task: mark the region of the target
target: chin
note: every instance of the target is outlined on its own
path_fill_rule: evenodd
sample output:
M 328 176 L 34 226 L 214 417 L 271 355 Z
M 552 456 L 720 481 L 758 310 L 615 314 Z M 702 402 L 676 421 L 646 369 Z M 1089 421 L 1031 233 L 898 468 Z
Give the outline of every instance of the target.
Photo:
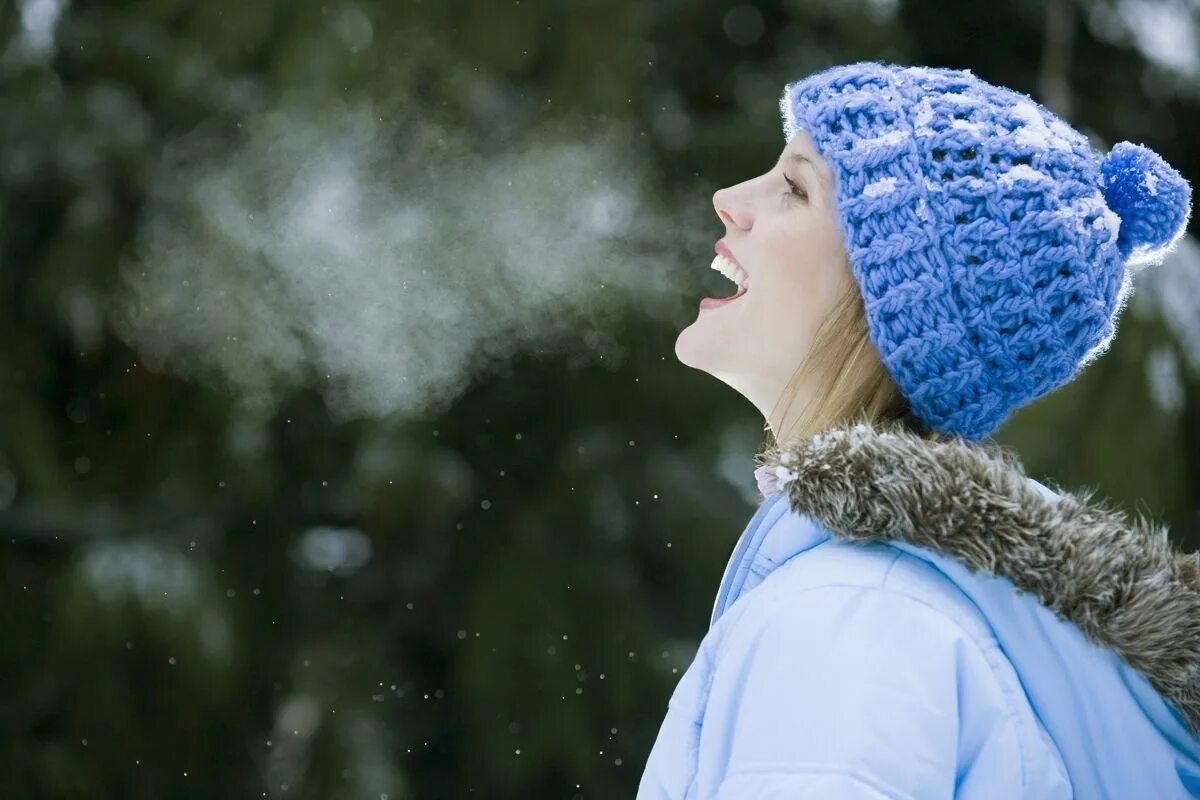
M 702 322 L 697 321 L 683 329 L 676 338 L 674 349 L 677 360 L 684 365 L 713 374 L 720 369 L 721 362 L 725 355 L 723 351 L 727 343 L 718 338 L 705 338 Z
M 690 349 L 686 341 L 688 327 L 680 332 L 675 341 L 674 348 L 675 355 L 678 361 L 687 366 L 695 366 L 692 362 L 690 356 L 691 356 Z

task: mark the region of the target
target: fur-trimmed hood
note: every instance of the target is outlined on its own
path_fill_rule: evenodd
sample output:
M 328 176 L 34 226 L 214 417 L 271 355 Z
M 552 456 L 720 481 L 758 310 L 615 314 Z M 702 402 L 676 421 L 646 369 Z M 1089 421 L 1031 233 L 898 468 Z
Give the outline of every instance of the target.
M 1181 712 L 1193 736 L 1200 737 L 1200 553 L 1184 553 L 1171 543 L 1166 529 L 1139 518 L 1133 520 L 1093 498 L 1093 490 L 1040 492 L 1030 483 L 1016 455 L 1000 446 L 959 439 L 929 440 L 892 422 L 876 426 L 853 424 L 764 452 L 759 463 L 776 476 L 793 510 L 810 516 L 836 536 L 853 540 L 900 540 L 952 557 L 973 570 L 1008 578 L 1019 591 L 1031 593 L 1060 619 L 1075 624 L 1092 643 L 1113 650 Z

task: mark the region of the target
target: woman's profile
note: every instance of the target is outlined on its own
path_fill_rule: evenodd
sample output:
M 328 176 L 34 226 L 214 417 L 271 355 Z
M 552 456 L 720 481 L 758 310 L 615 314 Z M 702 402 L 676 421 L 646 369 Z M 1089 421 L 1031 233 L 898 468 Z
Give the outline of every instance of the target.
M 675 343 L 679 361 L 725 381 L 759 408 L 771 433 L 755 464 L 762 502 L 735 547 L 718 589 L 708 632 L 674 690 L 639 784 L 638 798 L 966 798 L 1200 798 L 1200 558 L 1178 551 L 1161 528 L 1126 517 L 1083 492 L 1052 489 L 1027 476 L 1014 453 L 984 441 L 1019 408 L 1065 384 L 1109 348 L 1137 269 L 1161 261 L 1183 234 L 1191 212 L 1190 184 L 1151 149 L 1125 141 L 1098 153 L 1087 138 L 1026 95 L 988 83 L 967 71 L 864 62 L 830 68 L 786 86 L 781 99 L 785 146 L 771 171 L 715 193 L 714 207 L 725 228 L 713 265 L 739 285 L 731 300 L 707 300 Z

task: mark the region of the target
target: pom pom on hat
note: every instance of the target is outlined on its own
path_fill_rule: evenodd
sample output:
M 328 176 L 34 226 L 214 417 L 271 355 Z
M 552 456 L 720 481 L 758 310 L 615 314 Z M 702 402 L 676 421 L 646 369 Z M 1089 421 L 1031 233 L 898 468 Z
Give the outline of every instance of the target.
M 1190 214 L 1191 202 L 1191 186 L 1181 175 L 1155 152 L 1144 146 L 1123 141 L 1115 144 L 1102 163 L 1103 193 L 1106 204 L 1121 220 L 1117 241 L 1118 250 L 1126 260 L 1126 266 L 1144 265 L 1159 261 L 1171 251 L 1183 234 Z

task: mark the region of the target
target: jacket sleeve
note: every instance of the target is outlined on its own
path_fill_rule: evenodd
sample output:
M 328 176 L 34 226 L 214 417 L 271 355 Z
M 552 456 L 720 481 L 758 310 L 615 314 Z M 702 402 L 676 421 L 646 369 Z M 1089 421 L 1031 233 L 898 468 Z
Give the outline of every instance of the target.
M 1020 756 L 1013 744 L 1007 702 L 981 646 L 949 615 L 903 593 L 875 586 L 829 585 L 769 598 L 742 616 L 730 632 L 715 670 L 704 724 L 728 725 L 725 740 L 727 767 L 717 792 L 718 800 L 829 797 L 851 800 L 952 800 L 963 782 L 978 783 L 981 776 L 968 774 L 978 759 L 997 796 L 1021 796 Z

